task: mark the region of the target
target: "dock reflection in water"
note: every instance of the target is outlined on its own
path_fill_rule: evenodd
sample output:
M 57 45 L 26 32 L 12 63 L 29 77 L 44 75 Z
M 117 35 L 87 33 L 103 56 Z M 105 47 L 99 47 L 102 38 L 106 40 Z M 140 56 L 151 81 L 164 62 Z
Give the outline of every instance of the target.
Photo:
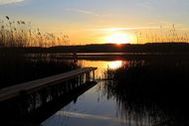
M 55 126 L 53 125 L 60 126 L 64 125 L 71 126 L 90 126 L 88 125 L 97 126 L 111 126 L 109 125 L 116 126 L 122 124 L 126 124 L 127 122 L 120 117 L 121 115 L 120 110 L 114 98 L 107 98 L 107 96 L 103 91 L 104 82 L 100 82 L 100 83 L 79 97 L 76 103 L 71 103 L 59 111 L 54 115 L 42 123 L 43 126 Z M 131 123 L 135 123 L 133 122 L 128 122 Z

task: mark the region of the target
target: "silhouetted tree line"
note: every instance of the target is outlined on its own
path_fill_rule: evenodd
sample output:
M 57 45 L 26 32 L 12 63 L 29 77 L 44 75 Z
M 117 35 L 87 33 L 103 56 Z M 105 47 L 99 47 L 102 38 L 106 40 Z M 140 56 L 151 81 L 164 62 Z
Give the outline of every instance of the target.
M 73 50 L 76 52 L 112 52 L 118 52 L 135 53 L 189 53 L 189 44 L 187 43 L 148 43 L 146 44 L 125 44 L 118 46 L 114 44 L 94 44 L 90 45 L 76 46 L 60 46 L 54 47 L 47 49 L 48 51 L 53 52 L 72 52 Z

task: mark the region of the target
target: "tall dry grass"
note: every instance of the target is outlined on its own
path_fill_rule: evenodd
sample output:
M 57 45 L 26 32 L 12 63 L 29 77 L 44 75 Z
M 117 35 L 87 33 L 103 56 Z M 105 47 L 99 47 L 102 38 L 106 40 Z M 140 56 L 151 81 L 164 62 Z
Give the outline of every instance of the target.
M 187 30 L 179 29 L 178 30 L 174 24 L 173 25 L 167 26 L 160 26 L 159 28 L 151 29 L 145 29 L 136 31 L 135 33 L 137 41 L 137 43 L 155 43 L 153 42 L 158 43 L 156 42 L 161 43 L 165 43 L 165 42 L 167 43 L 172 42 L 170 43 L 177 42 L 189 42 L 189 31 Z
M 49 47 L 53 46 L 62 45 L 69 41 L 69 37 L 68 36 L 63 34 L 59 35 L 56 35 L 52 33 L 47 33 L 41 32 L 39 28 L 34 28 L 31 23 L 32 22 L 28 22 L 21 20 L 13 21 L 10 17 L 6 16 L 5 19 L 1 20 L 0 21 L 0 47 Z

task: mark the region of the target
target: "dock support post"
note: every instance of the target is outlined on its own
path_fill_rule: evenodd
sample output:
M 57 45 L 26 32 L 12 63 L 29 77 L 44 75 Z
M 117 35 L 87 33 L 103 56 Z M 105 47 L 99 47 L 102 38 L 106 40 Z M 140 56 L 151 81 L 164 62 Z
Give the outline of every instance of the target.
M 86 75 L 86 82 L 89 82 L 90 80 L 90 72 L 87 72 Z
M 95 80 L 95 71 L 93 69 L 92 74 L 93 72 L 93 78 L 92 76 L 94 82 Z

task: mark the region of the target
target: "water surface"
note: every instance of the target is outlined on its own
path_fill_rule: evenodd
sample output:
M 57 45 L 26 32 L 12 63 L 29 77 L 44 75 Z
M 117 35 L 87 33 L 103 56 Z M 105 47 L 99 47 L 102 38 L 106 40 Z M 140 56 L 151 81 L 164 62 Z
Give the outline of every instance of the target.
M 189 112 L 187 101 L 187 86 L 189 75 L 189 60 L 185 58 L 184 59 L 177 57 L 166 58 L 162 57 L 153 57 L 152 59 L 134 60 L 123 59 L 111 60 L 81 60 L 77 61 L 78 65 L 85 67 L 99 67 L 95 74 L 98 81 L 97 85 L 92 88 L 64 107 L 40 124 L 43 126 L 90 126 L 90 125 L 95 126 L 185 126 L 189 125 L 188 111 Z
M 42 126 L 71 126 L 90 126 L 88 125 L 97 126 L 124 126 L 128 125 L 135 126 L 139 123 L 144 125 L 145 126 L 149 126 L 151 125 L 150 121 L 150 117 L 148 113 L 147 113 L 139 120 L 135 119 L 134 117 L 134 113 L 129 113 L 129 111 L 125 113 L 123 113 L 121 108 L 119 104 L 114 97 L 110 97 L 105 93 L 103 91 L 104 86 L 104 82 L 99 82 L 96 86 L 92 88 L 79 97 L 76 102 L 73 102 L 69 104 L 65 107 L 58 111 L 58 112 L 42 123 Z M 128 117 L 125 116 L 127 115 Z

